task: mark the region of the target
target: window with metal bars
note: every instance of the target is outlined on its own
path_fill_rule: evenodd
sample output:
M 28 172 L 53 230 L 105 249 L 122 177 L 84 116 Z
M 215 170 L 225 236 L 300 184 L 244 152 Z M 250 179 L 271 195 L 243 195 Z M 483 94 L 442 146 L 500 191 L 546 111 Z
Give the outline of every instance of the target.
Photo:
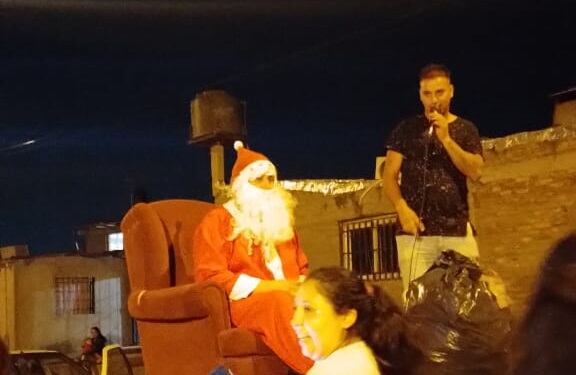
M 94 289 L 95 281 L 95 277 L 55 277 L 55 297 L 56 315 L 71 314 L 95 314 L 95 294 Z
M 387 279 L 396 279 L 400 277 L 395 237 L 396 227 L 396 215 L 382 215 L 374 217 L 343 221 L 339 222 L 340 234 L 340 252 L 341 266 L 354 271 L 363 278 L 376 280 Z

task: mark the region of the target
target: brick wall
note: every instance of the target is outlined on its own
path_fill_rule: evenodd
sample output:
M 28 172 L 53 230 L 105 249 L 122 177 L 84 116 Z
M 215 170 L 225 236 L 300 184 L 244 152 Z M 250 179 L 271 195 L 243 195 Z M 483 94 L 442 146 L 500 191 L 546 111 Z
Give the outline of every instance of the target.
M 471 214 L 479 233 L 479 243 L 483 265 L 493 268 L 501 275 L 505 282 L 515 315 L 521 314 L 528 300 L 541 263 L 552 246 L 570 231 L 576 229 L 576 130 L 564 127 L 555 127 L 540 131 L 517 134 L 498 139 L 483 141 L 486 166 L 480 182 L 470 184 Z

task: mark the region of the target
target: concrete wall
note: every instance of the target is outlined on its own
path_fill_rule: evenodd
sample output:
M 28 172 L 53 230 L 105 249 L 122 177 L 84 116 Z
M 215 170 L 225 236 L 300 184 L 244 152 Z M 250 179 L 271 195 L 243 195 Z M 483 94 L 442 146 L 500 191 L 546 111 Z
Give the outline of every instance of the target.
M 373 180 L 365 182 L 371 189 L 366 193 L 367 189 L 335 195 L 302 191 L 291 191 L 298 203 L 295 212 L 296 228 L 299 234 L 301 243 L 308 255 L 311 268 L 340 264 L 340 258 L 339 221 L 371 216 L 393 212 L 391 205 L 384 195 L 380 186 L 373 185 L 378 182 Z
M 99 326 L 111 343 L 131 344 L 131 324 L 126 308 L 128 282 L 124 262 L 122 258 L 108 257 L 91 258 L 76 256 L 45 256 L 10 261 L 14 276 L 15 305 L 15 333 L 9 343 L 11 349 L 55 349 L 71 355 L 78 355 L 81 342 L 88 334 L 91 326 Z M 54 283 L 55 277 L 95 277 L 95 314 L 68 314 L 59 316 L 55 314 L 55 300 Z M 0 298 L 2 302 L 10 300 L 0 291 Z
M 473 219 L 478 229 L 482 264 L 498 271 L 505 281 L 515 315 L 521 315 L 529 298 L 542 261 L 553 245 L 570 231 L 576 229 L 576 129 L 559 126 L 535 132 L 516 134 L 506 137 L 483 142 L 486 165 L 482 178 L 478 183 L 469 184 Z
M 340 248 L 339 221 L 392 213 L 393 207 L 384 194 L 379 181 L 365 180 L 366 188 L 357 191 L 340 194 L 325 194 L 321 192 L 291 191 L 298 202 L 295 212 L 296 227 L 303 247 L 309 259 L 311 269 L 326 266 L 340 266 Z M 394 297 L 397 302 L 401 302 L 401 282 L 397 280 L 379 282 L 384 289 Z M 355 185 L 355 181 L 351 181 L 351 185 Z

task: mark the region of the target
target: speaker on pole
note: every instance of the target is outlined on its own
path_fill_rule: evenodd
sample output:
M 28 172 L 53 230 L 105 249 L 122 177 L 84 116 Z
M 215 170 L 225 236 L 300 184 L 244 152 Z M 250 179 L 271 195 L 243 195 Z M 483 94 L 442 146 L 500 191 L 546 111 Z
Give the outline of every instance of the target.
M 216 143 L 227 144 L 239 139 L 244 141 L 246 136 L 245 113 L 245 105 L 240 101 L 225 91 L 221 90 L 208 90 L 200 93 L 196 95 L 195 99 L 191 101 L 191 119 L 190 142 L 197 144 L 212 145 Z

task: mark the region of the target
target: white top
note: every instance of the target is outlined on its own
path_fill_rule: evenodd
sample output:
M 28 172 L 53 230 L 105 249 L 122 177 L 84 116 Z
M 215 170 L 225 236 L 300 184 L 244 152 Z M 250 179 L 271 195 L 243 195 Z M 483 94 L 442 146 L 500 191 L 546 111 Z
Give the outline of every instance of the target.
M 341 348 L 335 351 L 325 358 L 316 362 L 306 375 L 380 375 L 377 362 L 370 348 L 363 342 L 363 341 L 359 341 Z

